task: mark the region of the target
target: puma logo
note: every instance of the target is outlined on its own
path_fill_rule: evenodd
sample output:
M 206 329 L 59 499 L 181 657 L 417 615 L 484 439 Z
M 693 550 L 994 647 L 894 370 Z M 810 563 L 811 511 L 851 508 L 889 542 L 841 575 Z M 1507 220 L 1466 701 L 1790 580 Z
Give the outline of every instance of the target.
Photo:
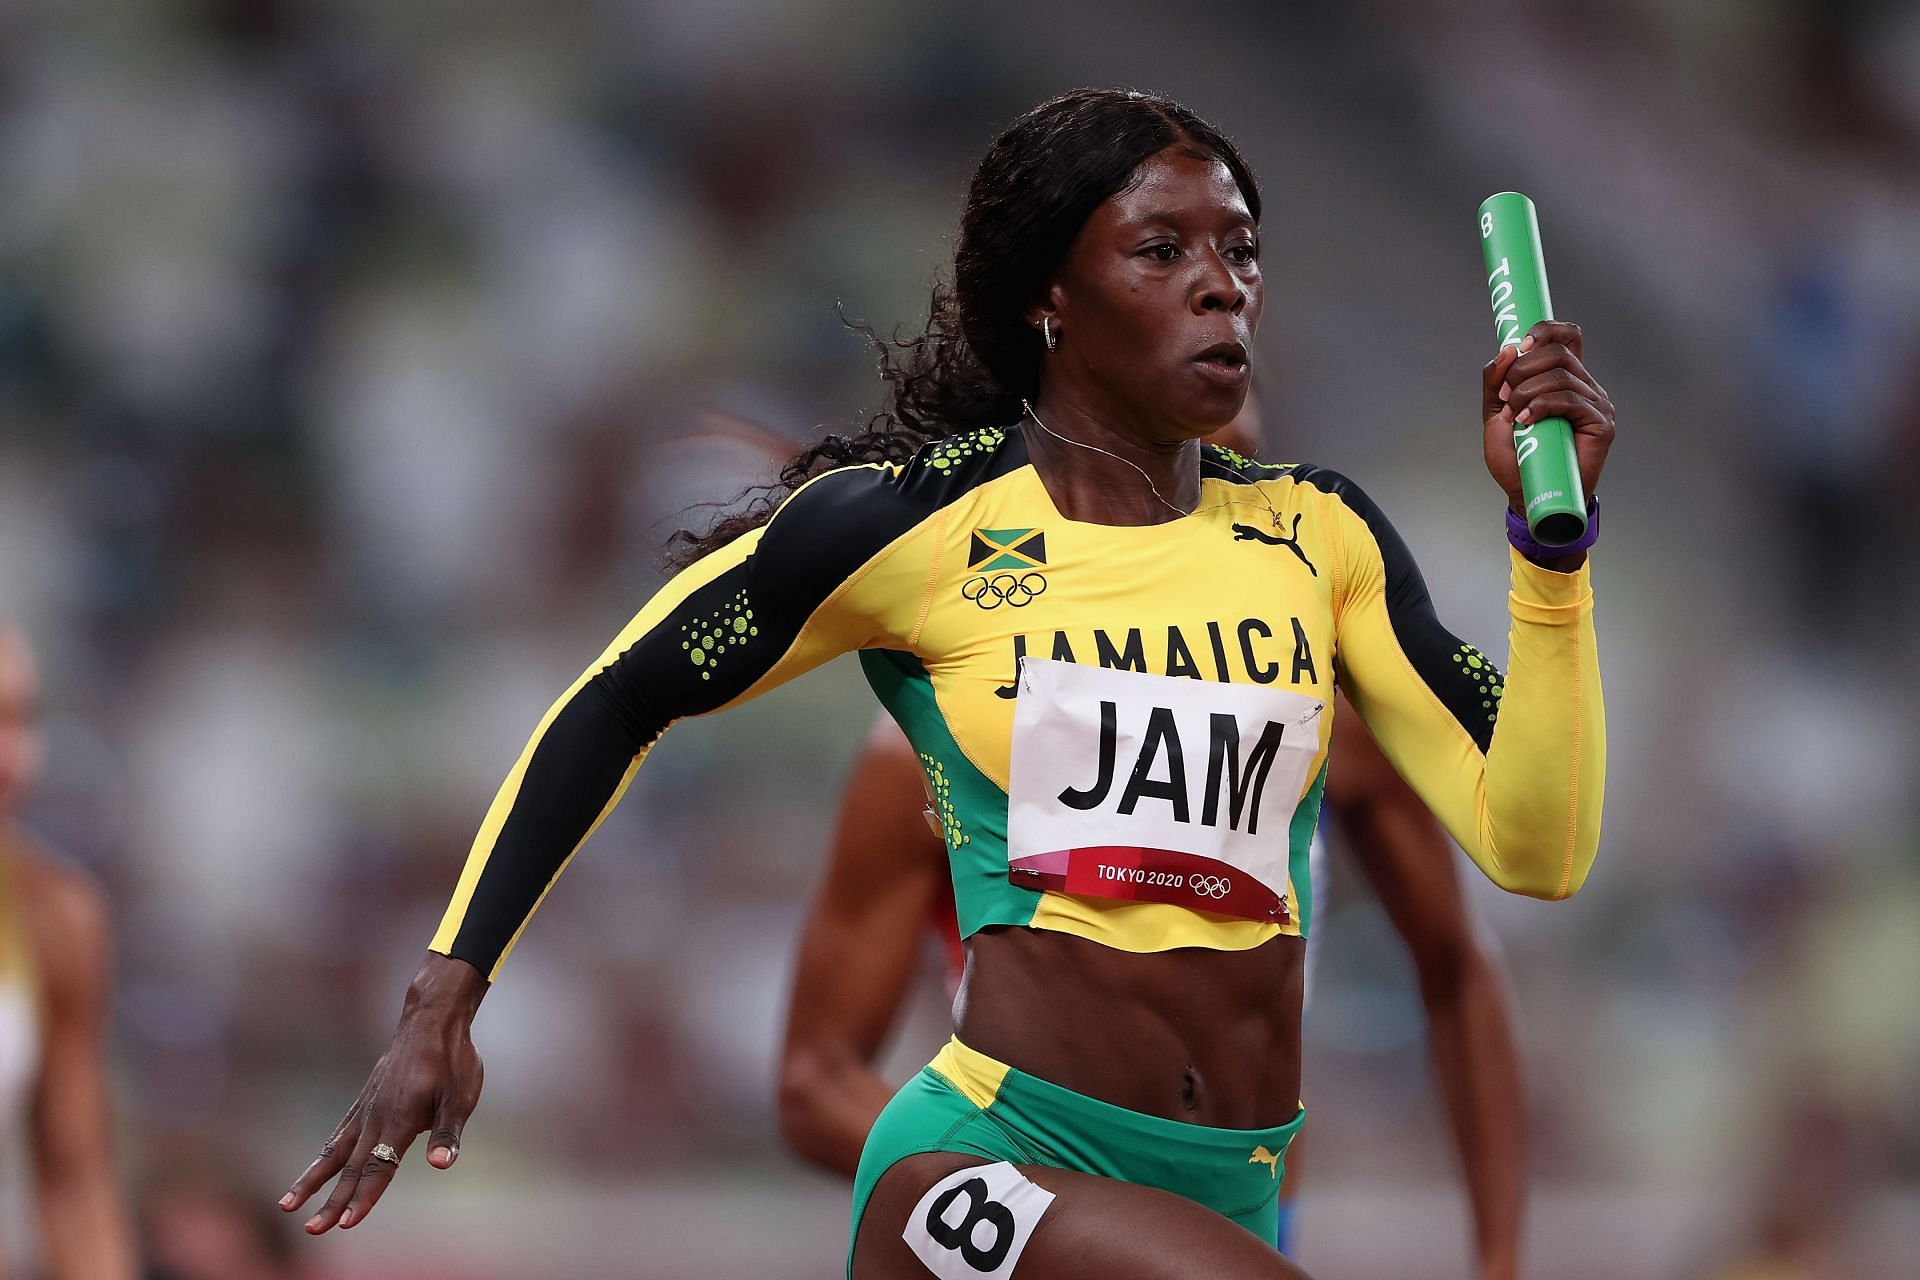
M 1248 1163 L 1264 1163 L 1269 1166 L 1271 1175 L 1277 1180 L 1281 1156 L 1268 1150 L 1263 1144 L 1255 1148 L 1249 1158 Z
M 1302 513 L 1295 512 L 1292 523 L 1292 538 L 1270 535 L 1251 525 L 1236 523 L 1232 525 L 1236 541 L 1255 540 L 1271 545 L 1287 546 L 1317 579 L 1317 570 L 1298 543 L 1298 528 Z

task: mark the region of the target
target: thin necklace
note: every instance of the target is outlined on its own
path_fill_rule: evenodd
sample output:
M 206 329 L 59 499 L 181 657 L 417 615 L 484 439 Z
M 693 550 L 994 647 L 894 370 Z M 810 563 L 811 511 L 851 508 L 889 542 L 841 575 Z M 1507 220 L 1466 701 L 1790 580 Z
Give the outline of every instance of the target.
M 1169 501 L 1161 494 L 1146 471 L 1130 460 L 1097 446 L 1066 437 L 1048 427 L 1038 417 L 1029 402 L 1023 399 L 1022 404 L 1027 415 L 1042 430 L 1057 440 L 1099 453 L 1121 462 L 1136 471 L 1147 484 L 1153 496 L 1177 516 L 1184 519 L 1189 513 Z
M 1182 519 L 1192 513 L 1182 510 L 1163 496 L 1146 471 L 1130 460 L 1095 445 L 1069 438 L 1048 427 L 1039 417 L 1028 401 L 1022 398 L 1023 411 L 1045 433 L 1062 442 L 1099 453 L 1121 462 L 1136 471 L 1146 483 L 1153 497 Z M 1283 528 L 1279 513 L 1264 493 L 1256 488 L 1256 492 L 1271 514 L 1273 524 L 1276 529 Z M 1253 504 L 1230 499 L 1218 505 L 1224 506 Z M 1196 504 L 1195 513 L 1201 509 Z

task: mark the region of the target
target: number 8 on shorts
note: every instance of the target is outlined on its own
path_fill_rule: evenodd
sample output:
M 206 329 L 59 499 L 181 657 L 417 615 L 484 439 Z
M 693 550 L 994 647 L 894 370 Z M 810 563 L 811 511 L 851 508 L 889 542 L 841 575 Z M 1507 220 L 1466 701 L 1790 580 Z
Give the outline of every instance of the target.
M 995 1164 L 963 1168 L 942 1179 L 926 1192 L 909 1216 L 903 1238 L 916 1255 L 939 1280 L 1003 1280 L 1011 1276 L 1028 1239 L 1055 1196 L 1027 1179 L 1009 1162 Z

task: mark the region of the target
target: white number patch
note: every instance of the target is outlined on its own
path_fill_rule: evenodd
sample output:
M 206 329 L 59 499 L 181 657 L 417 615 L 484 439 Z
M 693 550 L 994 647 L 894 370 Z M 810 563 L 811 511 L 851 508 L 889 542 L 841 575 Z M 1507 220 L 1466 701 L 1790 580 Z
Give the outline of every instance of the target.
M 1029 1238 L 1055 1196 L 1026 1178 L 1009 1162 L 960 1169 L 939 1181 L 922 1197 L 909 1216 L 902 1238 L 933 1275 L 943 1280 L 1001 1280 L 1011 1276 Z
M 1321 750 L 1323 702 L 1289 689 L 1176 678 L 1028 657 L 1021 662 L 1010 759 L 1007 851 L 1013 883 L 1105 898 L 1158 901 L 1264 922 L 1289 920 L 1290 825 Z

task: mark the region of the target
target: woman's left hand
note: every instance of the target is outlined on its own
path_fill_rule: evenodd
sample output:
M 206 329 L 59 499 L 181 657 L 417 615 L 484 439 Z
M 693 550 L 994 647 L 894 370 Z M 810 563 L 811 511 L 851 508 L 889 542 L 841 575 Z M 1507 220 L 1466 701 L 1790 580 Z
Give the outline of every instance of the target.
M 1531 327 L 1519 348 L 1503 346 L 1483 370 L 1483 448 L 1489 472 L 1507 494 L 1512 511 L 1525 514 L 1514 437 L 1515 429 L 1549 417 L 1564 417 L 1571 425 L 1582 484 L 1587 495 L 1594 493 L 1615 434 L 1615 410 L 1611 399 L 1582 363 L 1583 335 L 1578 325 L 1563 321 L 1542 321 Z

